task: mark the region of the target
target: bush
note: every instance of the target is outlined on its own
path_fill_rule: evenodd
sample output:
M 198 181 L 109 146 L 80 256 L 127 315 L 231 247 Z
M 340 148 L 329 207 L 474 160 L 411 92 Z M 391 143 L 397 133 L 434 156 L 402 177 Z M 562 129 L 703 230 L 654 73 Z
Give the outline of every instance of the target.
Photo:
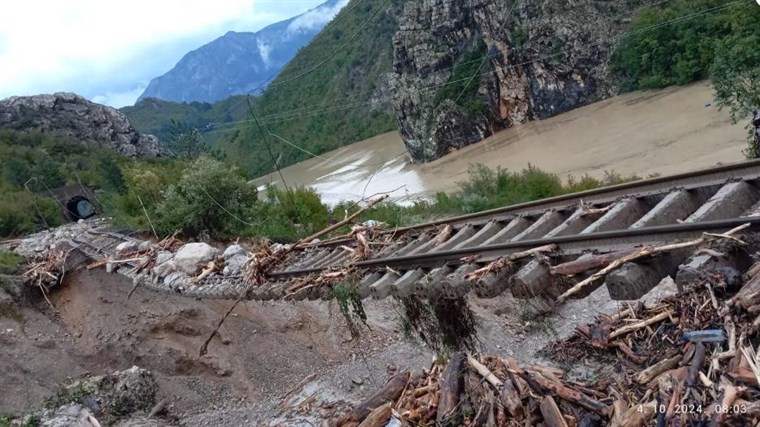
M 257 199 L 256 189 L 245 181 L 236 168 L 232 168 L 218 161 L 202 156 L 188 166 L 177 184 L 169 186 L 163 194 L 163 199 L 156 207 L 155 225 L 158 232 L 167 235 L 179 230 L 186 235 L 196 236 L 205 231 L 214 238 L 224 238 L 243 234 L 251 219 L 249 215 Z
M 35 196 L 27 192 L 4 191 L 0 190 L 0 192 L 3 202 L 0 206 L 0 237 L 15 237 L 30 233 L 45 226 L 54 227 L 60 225 L 63 221 L 62 214 L 57 203 L 52 199 L 41 197 L 37 197 L 37 206 L 35 206 Z

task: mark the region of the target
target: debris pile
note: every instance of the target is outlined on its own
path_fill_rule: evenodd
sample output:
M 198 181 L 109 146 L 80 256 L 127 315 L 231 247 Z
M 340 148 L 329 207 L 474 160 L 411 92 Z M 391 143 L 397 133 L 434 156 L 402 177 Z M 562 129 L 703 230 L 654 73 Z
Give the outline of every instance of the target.
M 621 425 L 639 425 L 656 420 L 657 425 L 689 425 L 706 421 L 711 425 L 746 425 L 751 420 L 760 420 L 760 360 L 757 356 L 758 331 L 760 322 L 760 264 L 755 264 L 746 275 L 748 279 L 739 290 L 726 272 L 717 271 L 705 275 L 706 280 L 683 294 L 667 299 L 652 307 L 631 306 L 612 316 L 601 316 L 594 324 L 578 327 L 575 335 L 546 349 L 546 354 L 565 361 L 596 360 L 614 367 L 617 373 L 609 378 L 606 393 L 613 398 L 611 422 Z
M 476 357 L 464 352 L 452 353 L 447 364 L 434 363 L 430 369 L 419 374 L 404 372 L 395 375 L 376 393 L 333 421 L 337 427 L 444 425 L 520 426 L 545 424 L 551 426 L 596 425 L 611 415 L 612 407 L 603 401 L 605 394 L 598 386 L 565 379 L 562 370 L 536 365 L 519 366 L 514 359 L 491 356 Z

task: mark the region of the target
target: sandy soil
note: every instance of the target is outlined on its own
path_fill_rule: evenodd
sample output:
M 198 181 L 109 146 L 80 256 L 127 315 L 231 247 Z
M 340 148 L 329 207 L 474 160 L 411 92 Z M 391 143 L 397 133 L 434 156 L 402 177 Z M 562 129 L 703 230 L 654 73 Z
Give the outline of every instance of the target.
M 394 195 L 401 200 L 456 188 L 456 182 L 466 178 L 468 166 L 473 163 L 516 170 L 531 164 L 564 177 L 588 174 L 599 177 L 606 171 L 644 176 L 655 173 L 667 175 L 743 160 L 742 150 L 746 143 L 746 133 L 742 125 L 732 125 L 727 112 L 708 105 L 712 102 L 712 90 L 705 82 L 683 87 L 673 87 L 657 91 L 638 91 L 602 101 L 546 120 L 532 122 L 502 131 L 483 141 L 426 164 L 409 164 L 398 133 L 385 134 L 321 155 L 325 159 L 316 158 L 282 169 L 288 184 L 312 185 L 330 202 L 360 197 L 406 185 Z M 254 181 L 259 185 L 277 181 L 276 176 L 267 176 Z

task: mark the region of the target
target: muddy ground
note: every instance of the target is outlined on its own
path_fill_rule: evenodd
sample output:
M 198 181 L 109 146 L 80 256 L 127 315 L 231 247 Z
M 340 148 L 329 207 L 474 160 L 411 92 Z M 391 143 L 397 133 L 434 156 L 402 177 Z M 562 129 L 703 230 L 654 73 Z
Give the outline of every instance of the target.
M 238 307 L 209 346 L 209 354 L 199 358 L 198 349 L 231 302 L 159 294 L 140 288 L 127 300 L 131 281 L 101 270 L 80 270 L 69 274 L 61 287 L 50 294 L 56 313 L 35 293 L 21 305 L 22 322 L 0 316 L 0 379 L 4 392 L 0 394 L 0 412 L 19 414 L 40 405 L 65 379 L 90 373 L 96 375 L 137 366 L 153 371 L 159 383 L 159 399 L 170 399 L 166 419 L 180 425 L 261 425 L 276 417 L 278 398 L 310 374 L 317 374 L 312 384 L 324 399 L 353 401 L 368 396 L 383 382 L 390 367 L 421 369 L 429 365 L 434 354 L 419 343 L 402 337 L 399 305 L 391 299 L 364 302 L 371 330 L 365 330 L 360 339 L 352 339 L 335 302 L 315 301 L 291 302 L 246 302 Z M 577 324 L 585 323 L 599 313 L 616 311 L 623 303 L 610 301 L 604 286 L 585 299 L 570 302 L 550 318 L 537 318 L 507 295 L 489 300 L 469 299 L 479 323 L 479 344 L 486 353 L 509 355 L 526 362 L 538 360 L 535 353 L 550 341 L 570 333 Z M 575 366 L 581 375 L 584 367 Z

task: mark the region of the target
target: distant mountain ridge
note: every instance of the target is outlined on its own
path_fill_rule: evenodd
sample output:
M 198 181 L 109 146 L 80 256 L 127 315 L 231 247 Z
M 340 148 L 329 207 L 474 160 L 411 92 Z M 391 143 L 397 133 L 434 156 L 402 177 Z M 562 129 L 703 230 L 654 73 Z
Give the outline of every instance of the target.
M 295 56 L 299 49 L 308 44 L 315 35 L 347 4 L 349 0 L 330 0 L 301 15 L 270 25 L 257 32 L 229 32 L 205 45 L 188 53 L 167 73 L 153 79 L 137 101 L 150 98 L 179 102 L 213 102 L 254 90 Z

